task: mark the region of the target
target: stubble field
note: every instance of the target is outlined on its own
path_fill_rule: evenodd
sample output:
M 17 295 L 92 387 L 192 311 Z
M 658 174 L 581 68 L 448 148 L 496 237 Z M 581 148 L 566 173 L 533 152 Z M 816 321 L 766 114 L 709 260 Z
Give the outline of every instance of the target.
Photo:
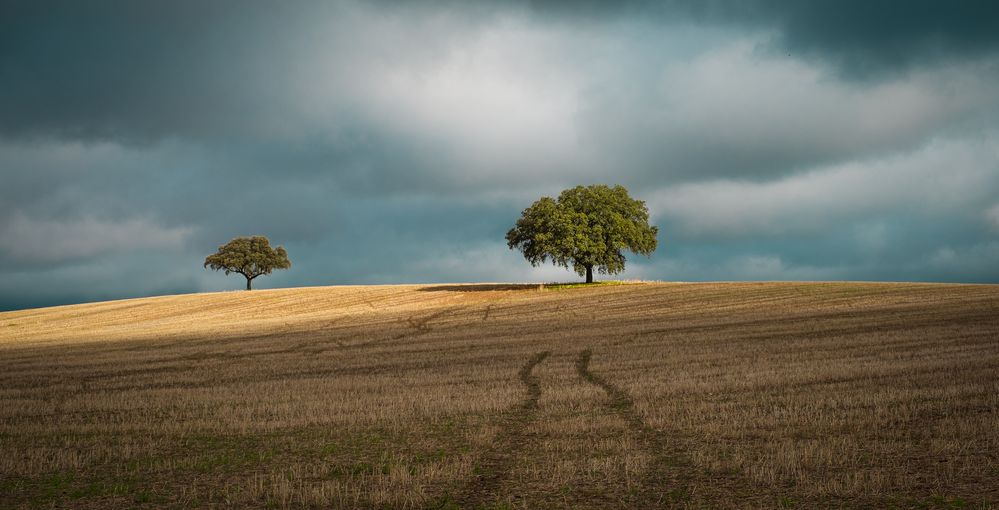
M 469 285 L 334 287 L 185 295 L 0 313 L 0 508 L 326 507 L 347 508 L 731 508 L 813 507 L 991 508 L 999 499 L 999 286 L 835 283 L 640 283 L 540 290 L 537 286 Z

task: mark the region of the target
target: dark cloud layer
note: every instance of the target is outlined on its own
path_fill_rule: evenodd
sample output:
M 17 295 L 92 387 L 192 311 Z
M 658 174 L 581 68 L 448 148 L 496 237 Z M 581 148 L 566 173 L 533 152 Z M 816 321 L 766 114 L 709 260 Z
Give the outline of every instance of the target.
M 0 21 L 0 91 L 0 127 L 6 135 L 43 136 L 88 140 L 146 141 L 171 136 L 197 136 L 244 129 L 268 109 L 268 103 L 252 104 L 250 98 L 278 97 L 279 79 L 268 81 L 268 76 L 281 77 L 289 57 L 269 50 L 267 39 L 282 35 L 274 30 L 296 31 L 298 21 L 292 8 L 276 6 L 265 10 L 260 2 L 76 2 L 6 2 Z
M 772 49 L 793 54 L 805 54 L 835 66 L 851 77 L 875 77 L 906 70 L 912 67 L 955 59 L 972 59 L 995 52 L 999 45 L 999 4 L 988 0 L 961 0 L 950 2 L 927 0 L 855 0 L 804 2 L 792 0 L 750 0 L 735 2 L 720 0 L 685 0 L 604 2 L 600 1 L 572 2 L 538 0 L 527 3 L 537 12 L 558 18 L 578 18 L 600 23 L 608 19 L 640 17 L 659 23 L 680 23 L 727 24 L 752 29 L 775 30 L 779 39 Z
M 3 3 L 0 25 L 0 128 L 4 134 L 142 141 L 161 137 L 237 135 L 257 131 L 272 135 L 265 125 L 300 122 L 288 100 L 285 78 L 300 72 L 295 62 L 310 58 L 308 48 L 334 32 L 345 31 L 335 52 L 363 51 L 362 28 L 336 22 L 350 16 L 353 9 L 316 2 L 133 2 L 120 0 L 88 2 L 56 1 Z M 533 2 L 509 7 L 560 20 L 589 19 L 590 24 L 612 21 L 671 25 L 687 23 L 720 24 L 777 32 L 772 50 L 815 58 L 854 76 L 880 76 L 921 65 L 978 58 L 999 49 L 999 3 L 988 1 L 897 1 L 800 2 L 787 0 L 728 2 L 675 0 L 664 2 Z M 486 23 L 502 15 L 502 8 L 431 2 L 424 9 L 456 17 L 462 23 Z M 382 5 L 379 17 L 411 17 L 416 7 Z M 420 46 L 429 43 L 416 32 L 400 34 L 397 44 Z M 414 47 L 386 49 L 414 52 Z
M 799 52 L 829 60 L 851 74 L 862 76 L 904 70 L 913 66 L 955 59 L 971 59 L 994 52 L 999 46 L 999 4 L 986 0 L 970 0 L 951 2 L 939 2 L 931 0 L 893 1 L 801 2 L 773 0 L 762 0 L 757 5 L 743 4 L 749 17 L 755 12 L 762 21 L 775 20 L 782 39 L 789 52 Z
M 999 280 L 999 47 L 999 13 L 994 2 L 674 2 L 410 2 L 4 2 L 0 14 L 0 309 L 176 292 L 238 288 L 240 282 L 200 269 L 204 256 L 235 235 L 263 234 L 289 249 L 294 268 L 267 277 L 260 287 L 344 283 L 570 279 L 572 274 L 553 267 L 533 268 L 504 246 L 503 233 L 534 198 L 580 183 L 621 183 L 647 202 L 662 235 L 658 254 L 632 260 L 624 277 L 681 280 L 744 279 Z

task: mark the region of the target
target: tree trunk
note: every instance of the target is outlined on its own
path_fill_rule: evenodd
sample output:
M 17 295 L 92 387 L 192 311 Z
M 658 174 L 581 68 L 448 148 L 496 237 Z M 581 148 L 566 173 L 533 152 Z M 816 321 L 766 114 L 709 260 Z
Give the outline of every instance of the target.
M 248 291 L 252 290 L 251 285 L 252 278 L 246 277 L 246 290 Z
M 592 283 L 593 281 L 592 266 L 587 266 L 586 269 L 586 283 Z

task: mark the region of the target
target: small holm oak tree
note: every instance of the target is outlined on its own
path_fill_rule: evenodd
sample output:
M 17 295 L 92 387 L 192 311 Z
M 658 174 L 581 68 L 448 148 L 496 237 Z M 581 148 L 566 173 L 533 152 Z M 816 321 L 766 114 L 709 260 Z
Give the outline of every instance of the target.
M 220 247 L 216 253 L 206 257 L 203 267 L 218 271 L 222 270 L 227 275 L 234 273 L 242 274 L 246 279 L 246 290 L 251 290 L 251 283 L 253 279 L 261 275 L 269 274 L 275 269 L 288 269 L 291 265 L 285 249 L 279 246 L 272 249 L 267 238 L 263 236 L 254 236 L 250 237 L 239 237 Z
M 522 212 L 522 216 L 505 236 L 510 249 L 519 249 L 530 263 L 535 266 L 551 261 L 558 266 L 571 268 L 581 276 L 585 275 L 587 284 L 593 282 L 593 268 L 604 274 L 617 274 L 625 269 L 625 257 L 622 251 L 629 250 L 637 254 L 650 255 L 657 247 L 657 227 L 648 225 L 648 211 L 644 201 L 632 199 L 623 186 L 592 185 L 575 187 L 563 191 L 556 200 L 544 196 Z

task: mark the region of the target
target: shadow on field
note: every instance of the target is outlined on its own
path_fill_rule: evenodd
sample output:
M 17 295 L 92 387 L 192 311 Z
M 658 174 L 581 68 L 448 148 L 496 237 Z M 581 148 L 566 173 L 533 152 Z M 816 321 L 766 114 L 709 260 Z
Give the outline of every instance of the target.
M 419 288 L 418 290 L 424 292 L 476 292 L 499 291 L 512 291 L 541 290 L 542 284 L 455 284 L 453 285 L 436 285 Z

